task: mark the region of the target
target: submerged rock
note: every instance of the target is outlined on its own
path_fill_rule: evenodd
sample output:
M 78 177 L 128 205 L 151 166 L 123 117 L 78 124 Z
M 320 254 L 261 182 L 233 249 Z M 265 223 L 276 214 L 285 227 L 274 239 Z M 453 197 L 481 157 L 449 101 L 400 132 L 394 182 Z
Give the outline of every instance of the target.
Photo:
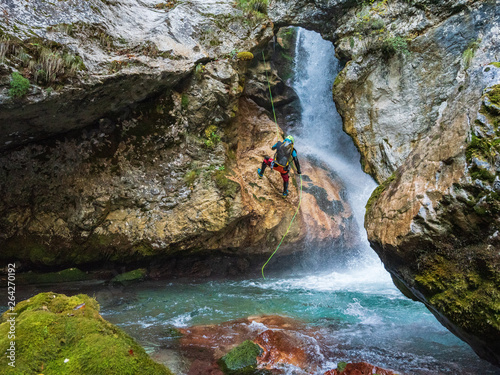
M 40 273 L 32 272 L 20 273 L 16 275 L 16 284 L 22 285 L 23 284 L 45 284 L 70 282 L 79 281 L 89 280 L 94 277 L 82 271 L 77 268 L 70 268 L 58 272 Z
M 143 268 L 140 268 L 135 270 L 123 273 L 116 276 L 112 278 L 110 282 L 112 283 L 123 284 L 127 284 L 140 281 L 144 279 L 147 275 L 147 270 Z
M 393 372 L 364 362 L 359 362 L 357 363 L 339 363 L 337 369 L 328 371 L 323 375 L 370 375 L 374 374 L 381 375 L 397 375 Z
M 237 374 L 306 374 L 317 373 L 323 369 L 326 363 L 335 360 L 335 356 L 339 356 L 339 351 L 331 352 L 331 343 L 326 341 L 319 331 L 295 319 L 279 316 L 255 316 L 214 325 L 204 325 L 178 329 L 183 335 L 179 340 L 181 350 L 185 358 L 191 361 L 188 374 L 192 375 L 205 374 L 220 374 L 215 366 L 216 361 L 220 363 L 224 373 Z M 345 372 L 340 372 L 340 365 L 338 370 L 332 370 L 326 374 L 347 375 L 373 374 L 365 371 L 373 370 L 382 375 L 392 375 L 393 372 L 365 363 L 348 364 Z M 227 363 L 231 364 L 232 368 L 227 369 Z
M 257 361 L 257 357 L 259 357 L 262 352 L 261 347 L 248 339 L 233 349 L 219 360 L 219 362 L 225 374 L 243 375 L 244 374 L 256 374 Z
M 1 317 L 0 332 L 0 350 L 4 353 L 9 351 L 13 340 L 15 344 L 15 368 L 8 365 L 9 359 L 4 354 L 0 360 L 4 374 L 35 373 L 60 373 L 108 375 L 113 374 L 172 374 L 166 367 L 153 361 L 135 341 L 118 328 L 105 320 L 99 314 L 99 306 L 96 300 L 82 294 L 70 297 L 49 292 L 39 294 L 25 301 L 21 301 L 11 310 L 6 311 Z M 14 333 L 15 338 L 8 339 L 8 332 Z M 15 326 L 9 322 L 15 318 Z

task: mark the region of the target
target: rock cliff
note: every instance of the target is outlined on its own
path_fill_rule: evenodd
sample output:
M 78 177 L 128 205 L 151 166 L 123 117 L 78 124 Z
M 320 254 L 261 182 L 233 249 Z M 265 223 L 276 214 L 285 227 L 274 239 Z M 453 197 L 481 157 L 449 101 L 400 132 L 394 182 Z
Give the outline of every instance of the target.
M 371 244 L 393 276 L 395 283 L 406 295 L 424 302 L 443 324 L 473 347 L 479 355 L 498 365 L 500 361 L 500 295 L 499 240 L 500 218 L 498 194 L 500 186 L 498 136 L 499 39 L 500 9 L 496 1 L 372 1 L 353 6 L 349 1 L 337 1 L 318 5 L 311 1 L 278 2 L 273 9 L 276 23 L 295 24 L 315 29 L 335 43 L 337 53 L 347 64 L 334 83 L 333 94 L 346 131 L 351 135 L 361 153 L 364 169 L 382 183 L 368 202 L 365 224 Z
M 273 173 L 258 181 L 255 169 L 275 139 L 275 128 L 267 113 L 255 103 L 264 97 L 263 62 L 246 62 L 240 51 L 252 51 L 258 57 L 278 28 L 292 24 L 314 29 L 335 43 L 338 56 L 347 64 L 334 84 L 333 94 L 346 129 L 361 152 L 364 169 L 382 183 L 367 204 L 366 225 L 370 241 L 403 293 L 424 302 L 443 324 L 471 345 L 479 355 L 498 365 L 500 361 L 500 258 L 500 223 L 499 92 L 500 8 L 495 0 L 330 1 L 320 2 L 303 0 L 255 2 L 256 7 L 234 7 L 231 1 L 174 1 L 166 3 L 131 0 L 58 2 L 57 6 L 40 0 L 24 4 L 11 0 L 0 4 L 0 148 L 3 152 L 0 162 L 0 228 L 3 259 L 15 257 L 33 265 L 87 264 L 104 260 L 133 261 L 162 255 L 227 253 L 240 255 L 269 253 L 284 232 L 298 202 L 297 187 L 288 201 L 279 200 L 280 178 Z M 333 240 L 352 248 L 350 209 L 340 198 L 342 187 L 315 161 L 305 165 L 303 210 L 288 238 L 288 251 L 298 250 L 306 238 L 319 246 Z M 306 237 L 306 227 L 313 227 L 314 237 Z M 276 88 L 281 81 L 273 75 L 271 79 Z M 19 71 L 30 83 L 16 75 Z
M 2 28 L 2 85 L 0 92 L 1 131 L 3 154 L 0 158 L 2 202 L 0 208 L 3 218 L 1 223 L 2 259 L 17 259 L 30 267 L 96 264 L 105 260 L 121 264 L 154 259 L 160 256 L 226 254 L 249 258 L 272 252 L 285 232 L 299 202 L 297 178 L 289 200 L 280 199 L 282 183 L 278 173 L 267 173 L 263 181 L 258 180 L 256 170 L 281 131 L 269 119 L 270 115 L 248 98 L 264 101 L 268 94 L 264 71 L 269 72 L 279 107 L 294 100 L 293 93 L 281 93 L 283 82 L 269 66 L 249 53 L 238 54 L 244 49 L 263 51 L 272 35 L 272 24 L 262 9 L 235 8 L 230 1 L 153 3 L 129 0 L 113 2 L 89 1 L 62 4 L 63 12 L 55 13 L 59 6 L 39 1 L 23 7 L 12 1 L 3 5 L 5 24 Z M 353 249 L 356 242 L 350 208 L 341 198 L 344 187 L 317 162 L 303 160 L 304 184 L 302 210 L 288 236 L 282 254 L 304 250 L 305 238 L 319 250 L 336 241 L 340 249 Z M 12 71 L 19 71 L 30 80 L 26 95 L 12 95 Z M 44 75 L 36 69 L 45 70 L 65 61 L 70 54 L 79 65 L 71 75 L 71 65 Z M 91 30 L 101 30 L 97 40 Z M 39 12 L 51 15 L 40 19 Z
M 362 155 L 364 168 L 382 183 L 368 202 L 365 226 L 371 243 L 403 292 L 425 303 L 444 325 L 471 345 L 479 355 L 496 364 L 500 364 L 500 294 L 499 241 L 500 217 L 498 196 L 500 181 L 498 138 L 499 31 L 500 17 L 498 5 L 495 1 L 396 2 L 380 1 L 367 4 L 349 10 L 334 31 L 300 17 L 297 21 L 317 28 L 337 44 L 337 53 L 348 62 L 334 84 L 333 94 L 344 121 L 345 130 L 352 136 Z M 326 10 L 318 9 L 319 17 L 328 17 Z M 339 23 L 332 15 L 334 26 Z

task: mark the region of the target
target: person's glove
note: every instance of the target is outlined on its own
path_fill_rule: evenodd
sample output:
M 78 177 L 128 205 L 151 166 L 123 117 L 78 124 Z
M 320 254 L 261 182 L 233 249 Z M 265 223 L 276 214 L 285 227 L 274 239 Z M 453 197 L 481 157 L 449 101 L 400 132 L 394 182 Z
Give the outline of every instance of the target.
M 299 170 L 297 170 L 297 172 L 300 176 L 301 175 L 301 171 Z

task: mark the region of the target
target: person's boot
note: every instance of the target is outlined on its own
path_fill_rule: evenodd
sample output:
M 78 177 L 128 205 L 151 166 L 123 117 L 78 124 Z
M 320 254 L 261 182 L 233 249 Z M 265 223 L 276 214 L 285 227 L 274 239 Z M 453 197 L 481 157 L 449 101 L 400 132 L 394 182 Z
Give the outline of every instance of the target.
M 263 177 L 263 173 L 260 167 L 259 169 L 258 167 L 257 171 L 259 178 L 262 178 Z
M 289 182 L 287 181 L 288 182 L 284 182 L 284 184 L 283 197 L 287 197 L 289 193 L 288 188 L 288 186 Z

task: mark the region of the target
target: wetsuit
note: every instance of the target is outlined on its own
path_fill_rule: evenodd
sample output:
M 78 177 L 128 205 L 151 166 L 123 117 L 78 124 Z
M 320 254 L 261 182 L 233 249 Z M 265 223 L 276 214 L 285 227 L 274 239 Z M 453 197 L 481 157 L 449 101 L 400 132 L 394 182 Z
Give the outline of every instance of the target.
M 277 171 L 281 173 L 281 177 L 283 178 L 284 189 L 283 194 L 287 195 L 288 191 L 289 179 L 289 172 L 291 163 L 288 163 L 285 167 L 276 164 L 272 158 L 266 156 L 263 161 L 261 169 L 260 174 L 263 174 L 267 166 L 268 166 Z M 297 157 L 297 153 L 295 149 L 292 150 L 291 156 L 293 159 L 298 174 L 302 174 L 301 173 L 300 165 Z M 277 149 L 284 143 L 279 141 L 272 147 L 272 151 Z

